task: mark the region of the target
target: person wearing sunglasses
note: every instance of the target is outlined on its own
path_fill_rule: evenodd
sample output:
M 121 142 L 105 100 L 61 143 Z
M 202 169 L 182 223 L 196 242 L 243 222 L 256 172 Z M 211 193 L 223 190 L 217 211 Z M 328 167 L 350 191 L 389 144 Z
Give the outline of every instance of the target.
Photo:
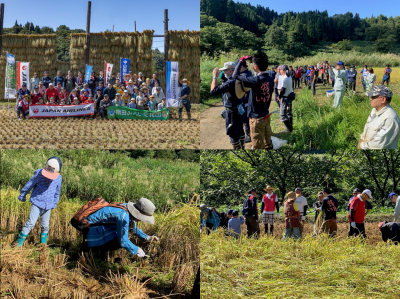
M 372 110 L 365 125 L 363 133 L 361 134 L 358 146 L 359 149 L 397 149 L 400 135 L 399 136 L 400 120 L 395 110 L 390 106 L 393 94 L 389 88 L 382 85 L 375 85 L 371 91 L 365 93 L 370 99 Z

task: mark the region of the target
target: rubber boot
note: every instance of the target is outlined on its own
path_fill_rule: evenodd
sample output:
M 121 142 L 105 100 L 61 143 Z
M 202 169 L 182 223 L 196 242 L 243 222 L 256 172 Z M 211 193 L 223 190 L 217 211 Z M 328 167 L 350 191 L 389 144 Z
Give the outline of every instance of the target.
M 26 239 L 27 235 L 26 235 L 21 232 L 18 237 L 16 243 L 17 241 L 17 247 L 21 247 Z
M 264 226 L 265 232 L 265 236 L 269 235 L 268 234 L 268 224 L 265 224 Z
M 242 148 L 241 145 L 240 141 L 238 144 L 234 144 L 232 145 L 234 150 L 235 148 L 237 150 Z
M 245 134 L 246 134 L 244 141 L 246 143 L 251 143 L 251 139 L 250 130 L 246 130 Z
M 272 236 L 273 235 L 273 231 L 274 227 L 273 225 L 270 225 L 270 235 Z
M 187 116 L 189 121 L 191 120 L 191 113 L 189 112 L 187 112 Z
M 284 120 L 284 124 L 289 132 L 293 132 L 292 131 L 290 120 L 286 120 L 285 122 Z
M 40 236 L 41 244 L 45 244 L 47 243 L 47 239 L 48 235 L 47 233 L 41 233 Z
M 240 140 L 241 149 L 243 149 L 244 151 L 245 147 L 245 140 L 246 139 L 242 138 Z
M 178 114 L 179 118 L 179 121 L 182 121 L 182 114 L 180 113 Z

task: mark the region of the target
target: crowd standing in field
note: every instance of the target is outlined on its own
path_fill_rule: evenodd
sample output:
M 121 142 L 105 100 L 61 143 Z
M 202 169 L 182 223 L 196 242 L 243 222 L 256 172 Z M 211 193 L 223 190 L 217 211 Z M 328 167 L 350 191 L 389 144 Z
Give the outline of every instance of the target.
M 274 234 L 275 219 L 279 217 L 279 202 L 272 186 L 267 185 L 265 189 L 266 193 L 262 197 L 260 210 L 258 210 L 257 191 L 255 188 L 250 189 L 243 203 L 241 214 L 244 216 L 239 216 L 239 212 L 235 210 L 230 209 L 226 212 L 218 212 L 214 207 L 207 207 L 204 203 L 200 207 L 200 233 L 206 228 L 207 234 L 222 227 L 227 235 L 239 238 L 242 233 L 241 228 L 242 223 L 246 225 L 247 237 L 260 238 L 260 223 L 264 224 L 265 236 Z M 307 212 L 309 206 L 306 198 L 303 196 L 301 188 L 297 188 L 293 191 L 288 192 L 284 202 L 283 213 L 285 221 L 285 228 L 283 236 L 283 240 L 290 238 L 300 239 L 303 235 Z M 336 237 L 338 228 L 337 225 L 337 211 L 339 206 L 338 201 L 333 195 L 329 188 L 324 188 L 323 191 L 318 192 L 318 198 L 312 205 L 315 215 L 313 223 L 314 227 L 314 231 L 313 236 L 323 234 L 327 234 L 331 237 Z M 365 227 L 365 217 L 373 208 L 370 202 L 373 198 L 372 193 L 369 189 L 361 190 L 356 187 L 346 206 L 348 213 L 348 237 L 360 236 L 365 239 L 367 238 Z M 393 222 L 383 222 L 379 223 L 379 228 L 382 233 L 382 238 L 385 242 L 389 239 L 400 243 L 400 199 L 396 193 L 393 192 L 388 195 L 389 202 L 395 203 L 394 216 Z
M 24 119 L 29 118 L 29 106 L 36 105 L 46 105 L 65 106 L 95 103 L 94 119 L 98 113 L 102 119 L 107 117 L 107 108 L 110 106 L 124 106 L 133 109 L 155 111 L 166 108 L 166 98 L 156 74 L 152 74 L 152 78 L 147 78 L 140 71 L 137 75 L 130 72 L 122 78 L 120 74 L 112 73 L 110 80 L 105 87 L 105 79 L 103 71 L 99 71 L 99 76 L 93 71 L 87 83 L 82 76 L 82 72 L 79 71 L 76 78 L 70 69 L 65 79 L 60 71 L 57 72 L 57 76 L 53 78 L 49 77 L 49 72 L 45 71 L 41 81 L 35 71 L 29 83 L 29 90 L 27 84 L 23 84 L 17 93 L 16 108 L 16 112 L 19 120 L 23 117 Z M 191 92 L 190 86 L 190 82 L 185 78 L 180 81 L 179 86 L 182 88 L 179 95 L 179 107 L 178 111 L 179 119 L 182 120 L 182 112 L 184 106 L 189 120 L 191 119 L 191 106 L 189 97 Z M 107 95 L 109 100 L 103 101 Z M 112 101 L 109 106 L 108 101 Z
M 359 73 L 354 65 L 350 66 L 341 61 L 336 62 L 336 66 L 330 64 L 326 61 L 312 65 L 297 66 L 279 65 L 268 68 L 268 57 L 264 54 L 257 54 L 253 56 L 243 56 L 235 62 L 225 62 L 223 67 L 214 69 L 210 92 L 213 95 L 221 95 L 225 109 L 222 114 L 225 119 L 226 134 L 229 136 L 233 149 L 245 149 L 245 143 L 251 143 L 253 149 L 273 149 L 272 138 L 272 131 L 270 123 L 270 104 L 272 100 L 272 92 L 279 109 L 280 119 L 284 124 L 287 132 L 291 133 L 293 129 L 293 119 L 292 106 L 296 96 L 293 90 L 304 87 L 312 90 L 312 94 L 316 95 L 316 85 L 321 82 L 323 86 L 331 84 L 333 90 L 329 93 L 334 95 L 333 107 L 339 109 L 346 93 L 356 93 L 357 74 L 360 74 L 362 85 L 366 95 L 370 98 L 372 109 L 359 142 L 359 147 L 363 149 L 393 149 L 397 148 L 400 135 L 400 120 L 397 114 L 390 105 L 393 95 L 390 89 L 384 86 L 385 82 L 389 86 L 391 70 L 389 64 L 385 68 L 381 85 L 374 85 L 376 78 L 373 68 L 368 68 L 367 64 Z M 251 59 L 256 76 L 250 71 L 245 61 Z M 222 84 L 218 85 L 218 79 L 222 79 Z

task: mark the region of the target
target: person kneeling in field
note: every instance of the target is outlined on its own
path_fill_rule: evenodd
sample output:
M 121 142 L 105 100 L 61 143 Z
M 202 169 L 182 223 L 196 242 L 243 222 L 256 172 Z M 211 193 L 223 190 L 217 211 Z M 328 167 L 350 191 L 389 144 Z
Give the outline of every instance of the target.
M 153 225 L 155 221 L 153 214 L 156 209 L 155 205 L 148 199 L 144 198 L 140 198 L 136 203 L 131 202 L 125 203 L 107 203 L 103 198 L 98 198 L 87 204 L 80 209 L 71 220 L 71 224 L 78 230 L 83 227 L 86 227 L 82 230 L 88 249 L 92 248 L 101 252 L 109 250 L 116 250 L 122 248 L 126 249 L 130 253 L 139 257 L 146 257 L 145 252 L 139 247 L 131 242 L 129 238 L 129 231 L 133 231 L 133 234 L 143 241 L 151 242 L 153 239 L 158 241 L 160 239 L 156 236 L 149 236 L 137 227 L 137 223 L 141 221 Z
M 325 212 L 324 213 L 324 220 L 320 229 L 320 234 L 322 233 L 326 233 L 333 237 L 337 234 L 337 225 L 336 214 L 338 206 L 338 202 L 336 198 L 333 197 L 329 188 L 325 188 L 323 191 L 323 194 L 325 197 L 322 202 L 321 211 Z
M 373 108 L 365 125 L 363 133 L 361 134 L 358 146 L 359 149 L 397 149 L 400 136 L 400 120 L 395 110 L 390 106 L 393 94 L 389 88 L 381 85 L 378 85 L 373 88 L 371 92 L 364 93 L 370 98 L 371 105 Z
M 21 247 L 30 231 L 33 229 L 40 214 L 41 228 L 41 236 L 40 234 L 41 244 L 46 244 L 48 235 L 51 210 L 57 207 L 58 204 L 61 187 L 62 178 L 60 174 L 62 164 L 60 159 L 54 156 L 48 159 L 44 168 L 36 170 L 31 178 L 22 189 L 18 199 L 22 202 L 26 202 L 26 195 L 32 190 L 30 201 L 32 204 L 29 217 L 17 239 L 17 247 Z
M 17 112 L 18 120 L 20 120 L 20 115 L 22 111 L 23 118 L 29 119 L 28 113 L 29 115 L 29 109 L 30 101 L 29 103 L 30 97 L 29 95 L 24 95 L 22 100 L 19 101 L 17 107 Z
M 244 220 L 242 216 L 240 215 L 239 217 L 238 210 L 237 212 L 236 210 L 232 212 L 232 217 L 228 222 L 228 229 L 231 235 L 236 238 L 239 238 L 241 234 L 241 226 L 244 222 Z
M 297 240 L 301 237 L 300 228 L 300 212 L 298 203 L 295 201 L 296 197 L 296 194 L 292 191 L 290 191 L 287 195 L 287 199 L 284 204 L 285 226 L 285 230 L 283 238 L 283 240 L 290 238 L 293 233 L 295 239 Z
M 382 240 L 386 243 L 389 239 L 390 240 L 396 244 L 396 245 L 400 243 L 400 223 L 396 222 L 389 222 L 383 221 L 385 222 L 380 222 L 378 226 L 382 236 Z
M 206 204 L 201 204 L 200 207 L 200 234 L 202 231 L 203 227 L 205 227 L 208 235 L 212 229 L 214 232 L 219 226 L 220 222 L 219 218 L 214 208 L 207 208 Z

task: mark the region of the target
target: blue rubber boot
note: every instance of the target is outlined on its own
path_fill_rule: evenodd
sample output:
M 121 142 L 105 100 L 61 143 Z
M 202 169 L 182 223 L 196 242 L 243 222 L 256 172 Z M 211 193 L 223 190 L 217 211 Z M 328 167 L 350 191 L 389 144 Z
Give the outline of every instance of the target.
M 45 244 L 47 243 L 47 239 L 48 235 L 47 233 L 41 233 L 40 237 L 41 241 L 41 244 Z
M 21 247 L 26 239 L 27 235 L 26 235 L 21 232 L 18 236 L 16 243 L 17 241 L 17 247 Z

